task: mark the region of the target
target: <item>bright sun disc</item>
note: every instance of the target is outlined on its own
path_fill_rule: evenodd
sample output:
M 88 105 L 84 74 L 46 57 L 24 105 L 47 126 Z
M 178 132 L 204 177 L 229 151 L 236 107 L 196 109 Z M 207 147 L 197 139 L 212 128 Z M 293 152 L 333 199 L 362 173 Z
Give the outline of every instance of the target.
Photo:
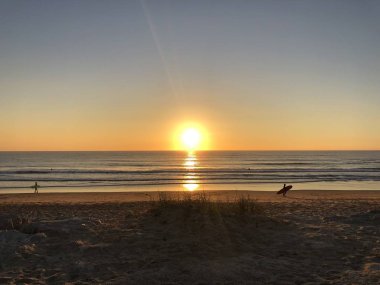
M 197 129 L 193 128 L 189 128 L 185 130 L 184 131 L 181 136 L 181 140 L 184 147 L 189 150 L 194 150 L 198 148 L 200 144 L 201 140 L 201 135 L 199 131 Z

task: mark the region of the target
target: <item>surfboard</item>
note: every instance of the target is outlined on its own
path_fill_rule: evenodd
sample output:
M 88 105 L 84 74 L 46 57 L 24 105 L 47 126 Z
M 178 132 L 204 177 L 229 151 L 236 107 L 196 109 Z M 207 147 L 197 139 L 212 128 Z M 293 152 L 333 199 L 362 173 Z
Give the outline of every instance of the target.
M 287 185 L 289 186 L 284 187 L 280 190 L 276 193 L 279 194 L 285 193 L 291 189 L 292 187 L 292 185 Z

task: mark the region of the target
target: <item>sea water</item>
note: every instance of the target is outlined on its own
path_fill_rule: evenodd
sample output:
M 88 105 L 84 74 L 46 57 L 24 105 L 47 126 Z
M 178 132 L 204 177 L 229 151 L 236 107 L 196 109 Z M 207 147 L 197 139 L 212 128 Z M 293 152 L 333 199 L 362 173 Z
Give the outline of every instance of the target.
M 91 191 L 110 191 L 185 190 L 189 191 L 206 190 L 277 190 L 281 188 L 283 183 L 292 184 L 294 190 L 380 190 L 380 151 L 202 151 L 190 153 L 184 152 L 164 151 L 166 152 L 0 152 L 0 193 L 19 192 L 32 192 L 31 186 L 36 182 L 41 186 L 41 191 L 48 192 Z

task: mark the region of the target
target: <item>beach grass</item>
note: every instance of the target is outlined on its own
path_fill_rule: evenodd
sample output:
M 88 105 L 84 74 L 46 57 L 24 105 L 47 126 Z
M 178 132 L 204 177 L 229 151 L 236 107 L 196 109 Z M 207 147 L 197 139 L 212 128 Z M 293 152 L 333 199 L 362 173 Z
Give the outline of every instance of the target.
M 179 209 L 188 214 L 199 213 L 215 215 L 224 215 L 232 216 L 243 219 L 245 218 L 264 214 L 263 206 L 254 199 L 252 199 L 249 195 L 237 194 L 234 198 L 225 200 L 213 200 L 210 195 L 210 194 L 204 191 L 198 192 L 177 192 L 173 193 L 167 192 L 159 192 L 156 200 L 152 200 L 152 203 L 156 211 L 163 210 L 174 210 Z
M 191 210 L 198 210 L 202 212 L 215 211 L 227 214 L 227 213 L 242 216 L 256 214 L 262 214 L 262 206 L 256 200 L 249 197 L 249 195 L 237 194 L 233 199 L 223 200 L 218 200 L 216 201 L 212 200 L 210 194 L 205 191 L 198 192 L 177 192 L 173 193 L 169 192 L 159 192 L 156 200 L 151 201 L 160 208 L 181 208 Z

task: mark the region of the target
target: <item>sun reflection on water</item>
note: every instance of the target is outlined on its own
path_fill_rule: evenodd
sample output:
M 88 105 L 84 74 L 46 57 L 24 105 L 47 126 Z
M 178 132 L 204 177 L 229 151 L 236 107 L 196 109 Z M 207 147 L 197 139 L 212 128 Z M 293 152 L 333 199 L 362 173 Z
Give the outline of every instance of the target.
M 196 169 L 195 168 L 197 164 L 197 158 L 195 154 L 196 153 L 188 153 L 187 157 L 186 157 L 184 162 L 183 164 L 185 169 L 190 170 Z
M 199 188 L 199 184 L 198 184 L 196 179 L 197 177 L 195 173 L 193 172 L 196 168 L 198 163 L 196 155 L 194 152 L 189 152 L 183 163 L 184 168 L 189 171 L 184 177 L 185 182 L 182 186 L 188 191 L 193 191 L 198 189 Z
M 184 188 L 189 191 L 193 191 L 198 189 L 199 185 L 200 184 L 194 183 L 197 181 L 193 180 L 188 180 L 184 185 L 183 183 Z

